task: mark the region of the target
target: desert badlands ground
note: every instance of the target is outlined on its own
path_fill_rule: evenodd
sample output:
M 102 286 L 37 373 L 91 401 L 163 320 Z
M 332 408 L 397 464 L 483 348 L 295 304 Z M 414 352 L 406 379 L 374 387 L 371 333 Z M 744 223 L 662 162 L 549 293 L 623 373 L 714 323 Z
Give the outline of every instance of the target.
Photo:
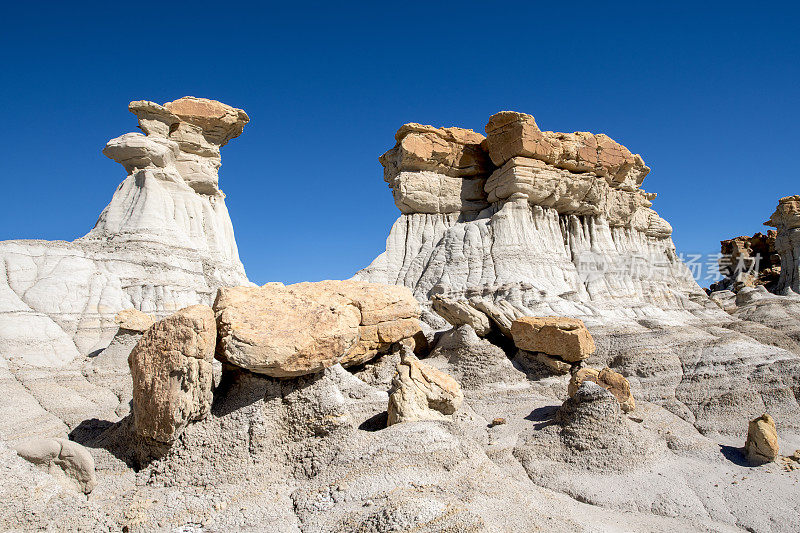
M 604 134 L 542 132 L 531 115 L 504 110 L 488 118 L 484 135 L 471 130 L 405 123 L 380 161 L 400 215 L 388 235 L 385 251 L 349 280 L 255 286 L 244 273 L 219 180 L 220 148 L 243 133 L 249 118 L 245 112 L 213 100 L 185 97 L 162 105 L 142 100 L 129 104 L 141 131 L 111 139 L 102 153 L 123 165 L 126 175 L 90 233 L 74 241 L 12 240 L 0 245 L 0 530 L 366 532 L 547 531 L 709 531 L 800 532 L 800 196 L 780 199 L 767 224 L 775 230 L 721 243 L 735 264 L 721 267 L 727 277 L 706 292 L 675 253 L 670 226 L 653 208 L 656 195 L 641 189 L 649 169 L 642 158 Z M 767 258 L 752 269 L 756 253 Z

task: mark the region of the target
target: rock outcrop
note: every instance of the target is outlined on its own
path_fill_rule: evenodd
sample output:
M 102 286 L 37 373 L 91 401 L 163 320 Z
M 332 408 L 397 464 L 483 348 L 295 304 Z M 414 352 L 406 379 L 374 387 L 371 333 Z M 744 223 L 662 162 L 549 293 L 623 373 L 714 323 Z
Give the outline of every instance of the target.
M 183 309 L 172 315 L 157 322 L 146 331 L 130 354 L 129 359 L 130 370 L 133 381 L 133 415 L 135 428 L 141 436 L 163 443 L 171 443 L 179 437 L 188 423 L 201 420 L 210 412 L 212 397 L 213 371 L 212 366 L 217 336 L 214 313 L 209 306 L 197 305 Z
M 777 294 L 786 294 L 790 291 L 800 294 L 800 194 L 779 199 L 777 208 L 765 225 L 776 227 L 777 231 L 775 243 L 775 250 L 780 257 L 780 276 L 774 289 Z
M 275 377 L 289 377 L 311 374 L 338 363 L 347 366 L 362 364 L 389 350 L 392 345 L 405 341 L 413 346 L 420 335 L 419 306 L 407 288 L 350 281 L 324 281 L 285 286 L 279 283 L 270 283 L 260 287 L 238 287 L 221 289 L 214 305 L 219 329 L 218 354 L 224 361 L 254 372 Z
M 423 319 L 440 328 L 445 322 L 429 310 L 432 295 L 469 303 L 472 308 L 483 313 L 505 334 L 513 320 L 522 316 L 570 315 L 582 318 L 601 312 L 622 317 L 648 316 L 656 307 L 661 311 L 703 307 L 691 302 L 702 294 L 687 268 L 679 261 L 670 238 L 671 227 L 650 208 L 654 196 L 638 188 L 649 170 L 640 158 L 606 136 L 585 133 L 565 134 L 540 131 L 530 115 L 503 111 L 491 117 L 486 127 L 487 137 L 468 130 L 412 125 L 400 127 L 395 147 L 380 158 L 401 215 L 391 230 L 386 251 L 356 275 L 357 279 L 408 286 L 424 306 Z M 418 145 L 436 145 L 436 150 L 410 148 Z M 449 188 L 439 185 L 449 179 L 457 184 Z
M 650 171 L 638 154 L 634 155 L 626 148 L 605 135 L 585 132 L 576 132 L 572 134 L 549 132 L 542 132 L 538 127 L 533 116 L 523 113 L 504 111 L 491 116 L 486 126 L 488 152 L 494 165 L 500 167 L 515 157 L 533 158 L 544 162 L 551 166 L 575 173 L 590 172 L 607 179 L 610 184 L 620 184 L 622 188 L 634 190 L 640 186 L 644 178 Z
M 118 329 L 113 317 L 121 310 L 131 308 L 162 317 L 192 304 L 211 304 L 218 287 L 247 284 L 247 279 L 238 255 L 232 225 L 218 181 L 221 146 L 241 133 L 249 118 L 243 111 L 212 100 L 187 97 L 163 105 L 144 101 L 131 102 L 129 109 L 138 117 L 142 133 L 129 133 L 109 141 L 102 153 L 120 163 L 128 174 L 89 233 L 73 242 L 55 241 L 19 240 L 0 242 L 0 354 L 24 364 L 59 365 L 106 347 Z
M 775 247 L 777 235 L 777 230 L 768 230 L 766 234 L 758 232 L 751 236 L 739 236 L 732 239 L 720 241 L 721 246 L 719 264 L 719 272 L 724 278 L 710 286 L 709 293 L 726 290 L 737 292 L 744 287 L 766 286 L 770 290 L 774 290 L 780 275 L 780 257 Z
M 443 301 L 458 302 L 460 315 L 479 325 L 485 315 L 492 329 L 511 339 L 513 321 L 526 316 L 569 316 L 583 321 L 597 346 L 593 359 L 635 379 L 643 394 L 638 400 L 657 402 L 695 424 L 701 431 L 740 435 L 742 412 L 752 417 L 768 408 L 782 420 L 798 420 L 800 407 L 794 395 L 800 364 L 794 342 L 784 337 L 800 334 L 795 317 L 800 316 L 796 303 L 771 300 L 760 294 L 745 294 L 748 302 L 734 308 L 734 293 L 718 305 L 706 295 L 680 260 L 671 239 L 671 227 L 651 208 L 655 195 L 642 191 L 642 180 L 649 170 L 639 157 L 604 135 L 583 133 L 563 134 L 541 131 L 531 116 L 507 111 L 490 117 L 484 141 L 476 136 L 469 150 L 482 149 L 492 164 L 471 165 L 467 180 L 485 180 L 482 197 L 453 210 L 411 209 L 406 202 L 386 241 L 386 250 L 353 279 L 407 286 L 422 306 L 422 320 L 436 330 L 448 329 L 448 320 L 467 323 L 451 314 L 444 318 L 433 309 Z M 404 171 L 413 177 L 434 167 L 439 159 L 433 156 L 424 164 L 390 166 L 386 157 L 382 158 L 388 176 Z M 786 214 L 772 220 L 791 228 Z M 396 199 L 398 183 L 388 180 Z M 406 186 L 400 196 L 414 196 Z M 448 136 L 443 129 L 436 137 Z
M 571 398 L 576 395 L 581 386 L 585 382 L 592 382 L 609 391 L 619 403 L 623 411 L 627 413 L 635 409 L 635 401 L 630 389 L 630 385 L 627 379 L 623 376 L 607 367 L 600 370 L 589 367 L 585 367 L 579 369 L 572 374 L 568 387 L 568 394 Z
M 550 424 L 536 432 L 529 429 L 513 452 L 531 477 L 539 481 L 546 477 L 544 472 L 558 468 L 565 471 L 565 466 L 578 467 L 583 472 L 602 472 L 612 475 L 623 475 L 627 472 L 636 470 L 653 458 L 655 445 L 653 438 L 624 415 L 619 404 L 610 392 L 592 382 L 587 381 L 580 386 L 574 395 L 566 400 L 558 409 Z
M 114 320 L 120 329 L 129 331 L 142 333 L 155 323 L 156 319 L 152 316 L 133 308 L 121 311 L 115 316 Z
M 75 442 L 59 438 L 42 438 L 25 441 L 15 446 L 15 450 L 19 456 L 36 465 L 65 482 L 65 484 L 86 494 L 91 493 L 97 484 L 94 459 L 87 449 Z
M 473 328 L 466 324 L 447 331 L 441 335 L 429 357 L 423 360 L 426 364 L 440 368 L 446 368 L 446 372 L 456 379 L 464 391 L 480 390 L 493 387 L 518 386 L 526 381 L 524 374 L 515 368 L 503 349 L 484 338 L 479 337 Z
M 749 422 L 747 436 L 744 449 L 748 462 L 754 465 L 759 465 L 775 461 L 778 456 L 779 448 L 777 432 L 774 420 L 770 415 L 765 413 L 761 416 Z
M 397 373 L 393 380 L 388 406 L 388 425 L 425 420 L 447 420 L 447 416 L 453 414 L 461 405 L 464 398 L 459 384 L 449 375 L 417 359 L 411 352 L 406 349 L 397 368 Z
M 487 155 L 480 145 L 485 137 L 473 131 L 460 128 L 440 128 L 412 123 L 401 127 L 395 136 L 396 146 L 379 157 L 384 169 L 384 179 L 392 188 L 396 205 L 404 213 L 458 213 L 462 211 L 477 211 L 487 206 L 483 191 L 485 180 L 492 167 Z
M 350 531 L 577 531 L 586 529 L 648 531 L 800 531 L 800 485 L 777 467 L 750 469 L 722 442 L 744 440 L 744 420 L 768 411 L 781 421 L 782 445 L 794 450 L 799 439 L 800 296 L 775 296 L 761 286 L 718 297 L 728 313 L 701 292 L 674 255 L 667 225 L 640 203 L 650 198 L 637 187 L 647 169 L 641 160 L 603 135 L 542 133 L 528 115 L 502 112 L 490 121 L 487 138 L 466 130 L 410 126 L 398 133 L 398 145 L 383 158 L 401 210 L 385 256 L 360 275 L 385 276 L 393 285 L 333 281 L 282 286 L 222 288 L 212 317 L 208 307 L 176 313 L 124 303 L 113 310 L 136 308 L 161 320 L 148 327 L 150 319 L 127 311 L 121 315 L 112 346 L 59 368 L 37 368 L 0 357 L 0 530 L 164 531 L 269 529 L 286 533 Z M 190 98 L 169 105 L 134 104 L 146 135 L 121 140 L 114 153 L 142 183 L 151 183 L 138 164 L 165 178 L 180 167 L 186 195 L 213 196 L 217 146 L 242 130 L 243 112 Z M 96 487 L 89 498 L 59 484 L 60 466 L 45 473 L 15 453 L 5 441 L 40 434 L 69 436 L 87 447 L 96 460 Z M 510 343 L 519 318 L 532 316 L 580 318 L 596 346 L 591 360 L 609 367 L 598 371 L 542 352 L 526 352 Z M 112 252 L 137 251 L 136 235 L 144 235 L 149 248 L 168 224 L 111 238 L 125 241 Z M 112 370 L 131 344 L 135 394 L 129 374 Z M 423 361 L 415 358 L 423 327 L 433 350 Z M 160 258 L 134 256 L 133 262 L 178 258 L 180 251 L 165 244 Z M 210 254 L 193 255 L 210 278 L 217 276 Z M 208 396 L 208 364 L 219 369 L 213 396 Z M 155 438 L 135 434 L 143 423 L 159 426 Z M 551 373 L 574 372 L 565 402 L 565 379 Z M 123 419 L 124 406 L 134 394 L 134 414 Z M 637 390 L 635 417 L 623 414 L 634 406 L 630 388 Z M 577 353 L 589 352 L 585 337 Z M 564 348 L 549 340 L 549 352 Z M 130 390 L 116 386 L 124 376 Z M 212 349 L 223 362 L 209 360 Z M 157 188 L 144 192 L 159 199 Z
M 555 356 L 571 364 L 588 358 L 596 349 L 592 337 L 581 320 L 567 317 L 522 317 L 512 322 L 511 335 L 516 346 L 521 349 L 534 352 L 541 352 L 551 356 Z
M 457 300 L 435 295 L 431 299 L 432 309 L 449 323 L 455 327 L 464 325 L 468 325 L 480 336 L 486 336 L 491 330 L 491 323 L 487 315 L 483 312 L 473 307 L 466 300 Z

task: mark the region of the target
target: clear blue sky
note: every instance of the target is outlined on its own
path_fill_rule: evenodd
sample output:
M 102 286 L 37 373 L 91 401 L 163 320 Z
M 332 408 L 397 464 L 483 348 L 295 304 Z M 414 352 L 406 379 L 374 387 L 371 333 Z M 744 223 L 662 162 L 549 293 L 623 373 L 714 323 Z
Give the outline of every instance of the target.
M 221 182 L 235 226 L 241 256 L 251 280 L 258 282 L 347 278 L 383 250 L 388 230 L 398 214 L 376 157 L 393 145 L 394 131 L 405 122 L 463 126 L 482 132 L 489 115 L 506 108 L 531 113 L 544 130 L 603 132 L 642 155 L 652 169 L 643 188 L 659 194 L 654 207 L 672 224 L 679 253 L 717 252 L 719 239 L 762 230 L 779 197 L 799 192 L 800 40 L 798 3 L 635 2 L 628 5 L 597 2 L 486 2 L 285 4 L 104 2 L 10 3 L 4 6 L 4 28 L 0 34 L 4 208 L 0 212 L 0 238 L 75 239 L 90 230 L 125 171 L 99 153 L 107 140 L 135 129 L 135 118 L 126 109 L 130 100 L 145 99 L 162 103 L 186 95 L 210 97 L 246 110 L 252 119 L 242 136 L 223 148 Z

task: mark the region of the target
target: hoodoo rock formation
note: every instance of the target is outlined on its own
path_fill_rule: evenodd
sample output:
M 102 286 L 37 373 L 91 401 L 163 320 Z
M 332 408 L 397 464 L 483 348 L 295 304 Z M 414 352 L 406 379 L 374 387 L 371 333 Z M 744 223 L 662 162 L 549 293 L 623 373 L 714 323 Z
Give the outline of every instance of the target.
M 765 224 L 778 228 L 775 243 L 775 250 L 780 257 L 780 277 L 774 291 L 779 294 L 785 294 L 789 292 L 800 293 L 800 194 L 788 197 L 781 198 L 775 212 Z
M 732 317 L 707 296 L 675 253 L 671 226 L 651 208 L 655 195 L 640 188 L 649 171 L 642 158 L 605 135 L 580 132 L 570 134 L 541 131 L 531 115 L 506 111 L 491 116 L 486 126 L 486 137 L 470 130 L 409 124 L 398 129 L 395 147 L 379 158 L 401 214 L 391 229 L 384 252 L 356 275 L 355 279 L 408 286 L 422 305 L 422 319 L 436 330 L 466 324 L 486 335 L 488 325 L 511 340 L 514 321 L 523 317 L 566 317 L 583 320 L 598 347 L 594 359 L 636 378 L 631 384 L 634 391 L 688 419 L 704 432 L 739 433 L 741 412 L 756 416 L 766 405 L 779 404 L 787 417 L 798 420 L 800 406 L 793 392 L 800 382 L 800 350 L 794 341 L 782 342 L 777 339 L 796 332 L 794 308 L 770 305 L 766 313 L 757 295 L 749 296 L 749 310 Z M 791 241 L 793 202 L 785 198 L 772 220 L 782 244 Z M 791 286 L 791 255 L 787 255 L 782 280 Z M 566 371 L 557 359 L 542 362 L 557 374 Z M 749 392 L 732 395 L 731 388 Z M 430 184 L 449 183 L 445 189 Z
M 249 120 L 245 112 L 213 100 L 187 97 L 162 105 L 145 101 L 132 102 L 128 109 L 137 116 L 142 133 L 129 133 L 109 141 L 102 153 L 123 165 L 126 175 L 90 233 L 74 241 L 17 240 L 0 242 L 0 383 L 4 384 L 0 407 L 0 437 L 15 441 L 33 436 L 62 438 L 87 419 L 86 414 L 113 421 L 127 415 L 132 397 L 131 378 L 127 365 L 128 354 L 151 322 L 194 304 L 212 305 L 219 287 L 249 284 L 239 256 L 223 193 L 219 186 L 220 148 L 240 134 Z
M 730 239 L 720 241 L 721 246 L 719 264 L 719 271 L 723 279 L 711 285 L 709 292 L 725 290 L 737 291 L 745 287 L 755 287 L 763 285 L 769 290 L 775 290 L 780 274 L 780 258 L 775 247 L 777 236 L 777 230 L 768 230 L 766 235 L 759 232 L 751 236 L 740 236 Z
M 142 133 L 129 133 L 109 141 L 102 153 L 123 165 L 128 175 L 117 188 L 109 205 L 103 210 L 93 230 L 74 242 L 19 240 L 0 242 L 0 314 L 0 352 L 9 359 L 41 365 L 58 365 L 106 347 L 117 329 L 113 316 L 127 307 L 162 316 L 196 303 L 211 304 L 219 286 L 243 285 L 247 280 L 235 242 L 232 226 L 218 182 L 221 146 L 240 134 L 249 119 L 243 111 L 209 99 L 186 97 L 164 105 L 143 101 L 132 102 L 128 109 L 137 116 Z
M 677 257 L 670 237 L 672 228 L 650 208 L 655 194 L 646 193 L 639 188 L 649 170 L 640 158 L 606 136 L 581 132 L 568 134 L 540 131 L 531 115 L 503 111 L 491 117 L 486 127 L 487 137 L 469 130 L 408 124 L 398 129 L 395 147 L 379 158 L 401 214 L 391 231 L 385 252 L 357 275 L 356 279 L 409 286 L 424 305 L 433 295 L 468 301 L 504 330 L 518 316 L 579 315 L 612 315 L 635 318 L 698 306 L 690 302 L 702 292 Z M 434 325 L 444 326 L 442 319 L 427 311 L 425 318 Z

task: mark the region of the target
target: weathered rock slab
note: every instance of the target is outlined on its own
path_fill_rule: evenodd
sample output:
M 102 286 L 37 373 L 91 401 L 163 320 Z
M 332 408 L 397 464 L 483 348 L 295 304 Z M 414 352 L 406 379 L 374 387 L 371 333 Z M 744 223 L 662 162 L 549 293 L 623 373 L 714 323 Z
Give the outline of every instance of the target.
M 457 328 L 463 325 L 469 325 L 475 332 L 478 336 L 486 336 L 491 330 L 491 323 L 487 315 L 483 312 L 475 308 L 466 300 L 458 300 L 438 295 L 434 295 L 431 299 L 432 309 L 453 326 Z
M 157 320 L 152 316 L 142 312 L 134 308 L 130 308 L 119 312 L 115 317 L 115 321 L 121 329 L 129 330 L 133 332 L 144 332 Z
M 568 362 L 577 362 L 588 358 L 595 350 L 595 345 L 593 340 L 582 320 L 565 317 L 520 317 L 512 323 L 511 334 L 516 346 L 524 350 L 543 353 L 553 356 L 557 356 Z
M 407 288 L 362 282 L 329 280 L 285 286 L 276 282 L 260 287 L 221 288 L 214 306 L 219 329 L 219 357 L 225 361 L 254 372 L 276 377 L 290 377 L 314 373 L 338 363 L 348 366 L 362 364 L 382 353 L 386 353 L 393 344 L 416 337 L 421 332 L 419 324 L 420 306 Z
M 397 368 L 397 372 L 392 383 L 393 387 L 389 397 L 388 412 L 388 425 L 404 422 L 427 420 L 446 420 L 448 415 L 452 415 L 461 405 L 463 401 L 463 394 L 457 381 L 447 374 L 421 361 L 409 352 L 405 351 Z
M 143 334 L 128 359 L 133 380 L 133 408 L 134 422 L 137 432 L 144 437 L 165 443 L 171 443 L 179 437 L 188 423 L 203 419 L 210 410 L 212 399 L 213 369 L 212 364 L 217 336 L 213 311 L 209 306 L 198 305 L 183 309 L 172 315 L 157 322 Z

